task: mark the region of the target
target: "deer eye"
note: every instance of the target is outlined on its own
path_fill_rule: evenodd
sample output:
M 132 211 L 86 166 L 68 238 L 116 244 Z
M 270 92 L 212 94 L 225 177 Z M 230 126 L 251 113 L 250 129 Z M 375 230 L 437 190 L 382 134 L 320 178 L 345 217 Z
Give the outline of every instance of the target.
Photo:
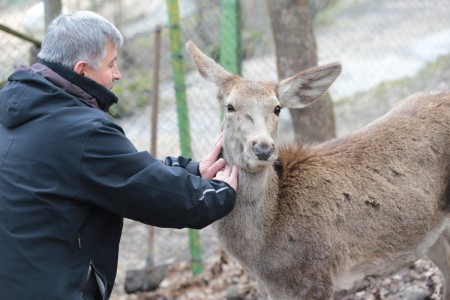
M 225 107 L 228 112 L 234 112 L 235 111 L 234 107 L 230 104 L 227 104 Z
M 274 113 L 277 115 L 279 115 L 281 111 L 281 106 L 279 105 L 277 105 L 274 110 Z

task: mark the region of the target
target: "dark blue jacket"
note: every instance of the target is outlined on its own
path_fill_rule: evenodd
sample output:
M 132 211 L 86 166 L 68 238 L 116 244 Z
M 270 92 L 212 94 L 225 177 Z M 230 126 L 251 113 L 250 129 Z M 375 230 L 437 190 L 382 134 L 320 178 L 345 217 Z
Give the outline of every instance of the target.
M 102 110 L 94 108 L 66 89 L 54 84 L 38 72 L 24 69 L 13 73 L 0 95 L 0 299 L 108 299 L 115 279 L 123 217 L 160 227 L 181 228 L 187 227 L 200 229 L 229 213 L 235 205 L 235 191 L 223 181 L 201 179 L 198 170 L 198 163 L 182 157 L 166 159 L 166 164 L 154 158 L 147 152 L 138 152 L 119 127 Z

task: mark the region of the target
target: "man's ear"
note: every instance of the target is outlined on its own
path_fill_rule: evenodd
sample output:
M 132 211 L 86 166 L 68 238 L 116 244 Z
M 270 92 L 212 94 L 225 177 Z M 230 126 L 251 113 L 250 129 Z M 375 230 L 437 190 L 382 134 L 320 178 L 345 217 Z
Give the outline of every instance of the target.
M 85 61 L 78 61 L 75 65 L 73 71 L 80 75 L 84 76 L 84 72 L 87 65 L 87 62 Z

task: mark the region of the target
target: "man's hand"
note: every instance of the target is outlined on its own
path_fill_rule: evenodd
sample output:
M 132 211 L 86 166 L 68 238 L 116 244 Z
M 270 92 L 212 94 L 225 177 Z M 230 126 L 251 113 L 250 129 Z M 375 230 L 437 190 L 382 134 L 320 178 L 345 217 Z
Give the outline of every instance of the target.
M 237 189 L 237 178 L 238 170 L 236 166 L 233 166 L 231 169 L 229 166 L 225 166 L 226 164 L 225 160 L 222 158 L 217 159 L 222 149 L 222 145 L 223 133 L 221 133 L 217 139 L 212 149 L 208 155 L 204 159 L 199 162 L 199 170 L 202 178 L 209 179 L 217 179 L 223 181 L 227 183 L 235 190 Z
M 234 165 L 231 169 L 229 166 L 225 166 L 224 170 L 219 171 L 214 178 L 225 182 L 229 184 L 236 192 L 237 190 L 237 182 L 238 168 Z
M 222 145 L 223 133 L 221 133 L 217 139 L 212 149 L 208 155 L 203 159 L 199 163 L 199 170 L 202 178 L 211 179 L 215 176 L 217 172 L 224 168 L 225 164 L 225 160 L 223 158 L 217 159 L 222 149 Z

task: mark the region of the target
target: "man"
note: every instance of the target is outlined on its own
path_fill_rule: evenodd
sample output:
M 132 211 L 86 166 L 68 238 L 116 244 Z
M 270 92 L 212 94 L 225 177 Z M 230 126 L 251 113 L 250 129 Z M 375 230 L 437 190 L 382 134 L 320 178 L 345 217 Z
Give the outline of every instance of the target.
M 92 12 L 78 12 L 59 16 L 51 23 L 39 54 L 40 62 L 30 67 L 20 66 L 10 77 L 0 96 L 0 299 L 108 299 L 115 279 L 123 218 L 130 218 L 150 225 L 174 228 L 202 228 L 229 213 L 235 205 L 235 191 L 237 183 L 237 168 L 225 166 L 224 159 L 217 159 L 221 149 L 221 138 L 217 141 L 209 155 L 199 163 L 183 157 L 168 157 L 163 164 L 146 152 L 138 152 L 121 130 L 105 112 L 118 100 L 110 90 L 121 75 L 116 64 L 117 50 L 122 44 L 122 35 L 110 22 Z

